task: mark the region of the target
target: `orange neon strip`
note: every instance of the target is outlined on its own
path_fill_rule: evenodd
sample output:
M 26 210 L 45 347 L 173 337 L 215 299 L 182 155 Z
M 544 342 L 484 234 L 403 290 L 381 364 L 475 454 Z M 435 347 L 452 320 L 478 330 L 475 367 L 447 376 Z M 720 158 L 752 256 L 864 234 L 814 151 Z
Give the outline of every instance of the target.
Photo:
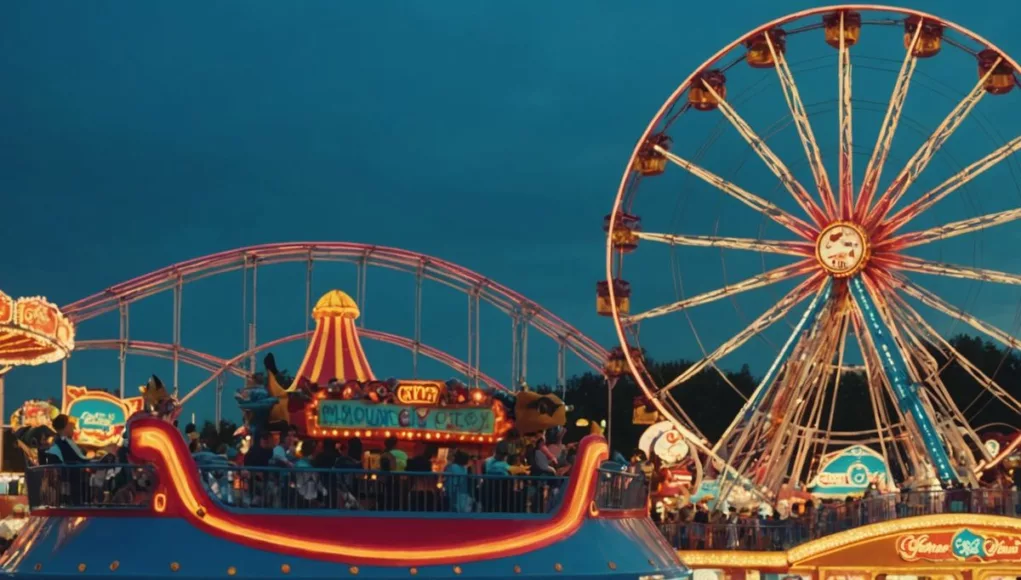
M 314 350 L 311 346 L 318 344 L 322 337 L 322 326 L 317 319 L 315 329 L 310 343 L 310 347 L 306 351 L 304 358 L 295 375 L 295 384 L 291 385 L 292 390 L 295 386 L 300 378 L 307 375 L 312 354 Z
M 585 452 L 577 465 L 579 478 L 573 482 L 577 489 L 568 488 L 566 499 L 571 501 L 562 506 L 555 516 L 541 525 L 517 536 L 478 543 L 439 549 L 431 548 L 403 548 L 396 552 L 392 546 L 366 547 L 352 546 L 342 540 L 332 541 L 304 539 L 270 531 L 254 529 L 239 522 L 238 518 L 210 504 L 207 497 L 199 497 L 189 483 L 195 478 L 189 476 L 180 459 L 171 433 L 161 426 L 143 424 L 132 428 L 132 451 L 162 463 L 161 473 L 165 473 L 188 514 L 190 521 L 198 527 L 216 531 L 232 540 L 252 540 L 265 544 L 267 549 L 278 552 L 281 547 L 294 547 L 313 556 L 324 556 L 376 562 L 382 564 L 397 564 L 403 561 L 412 561 L 420 565 L 470 561 L 505 556 L 509 553 L 520 553 L 540 548 L 573 533 L 584 521 L 594 493 L 596 469 L 609 453 L 605 441 L 592 442 L 584 448 Z

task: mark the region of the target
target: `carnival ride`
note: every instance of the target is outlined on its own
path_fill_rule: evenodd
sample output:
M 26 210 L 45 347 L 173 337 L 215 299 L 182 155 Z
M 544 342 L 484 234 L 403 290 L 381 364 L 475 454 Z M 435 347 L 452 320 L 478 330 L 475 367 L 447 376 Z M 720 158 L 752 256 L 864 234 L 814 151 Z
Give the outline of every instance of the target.
M 908 298 L 1001 344 L 1009 352 L 1018 346 L 1016 334 L 974 312 L 959 291 L 934 292 L 916 274 L 1006 286 L 1021 284 L 1021 274 L 943 261 L 972 257 L 951 245 L 995 226 L 1000 236 L 1021 217 L 1018 206 L 961 219 L 962 209 L 939 203 L 976 188 L 986 204 L 1004 204 L 1021 138 L 1001 139 L 1005 130 L 1017 133 L 1018 63 L 982 37 L 958 25 L 919 11 L 871 5 L 844 5 L 797 12 L 765 24 L 729 43 L 691 73 L 665 102 L 641 136 L 629 160 L 610 214 L 606 218 L 606 279 L 597 284 L 597 311 L 613 320 L 621 346 L 614 354 L 631 372 L 653 405 L 680 429 L 710 472 L 720 473 L 724 500 L 738 490 L 774 500 L 782 486 L 806 481 L 827 451 L 857 444 L 867 445 L 915 487 L 943 482 L 974 483 L 1005 456 L 990 452 L 940 377 L 947 365 L 959 365 L 991 399 L 1017 414 L 1021 404 L 1010 391 L 964 356 Z M 719 372 L 726 359 L 758 335 L 777 355 L 725 432 L 711 443 L 674 395 L 701 372 Z M 862 376 L 861 413 L 873 417 L 872 430 L 842 430 L 833 423 L 840 390 L 853 372 Z M 658 344 L 700 347 L 704 356 L 674 376 L 659 377 L 642 360 L 643 347 L 662 357 Z M 878 135 L 861 174 L 855 177 L 856 136 L 852 119 L 877 120 Z M 994 145 L 963 146 L 964 167 L 945 146 L 970 118 Z M 658 290 L 664 256 L 668 256 L 676 300 L 656 305 Z M 942 106 L 943 99 L 955 104 L 931 132 L 914 115 Z M 709 277 L 705 251 L 720 253 L 723 283 L 701 291 Z M 950 161 L 951 175 L 929 186 L 923 173 L 938 156 Z M 719 156 L 713 148 L 730 126 L 738 136 L 735 149 Z M 778 151 L 803 150 L 808 165 L 784 163 Z M 748 209 L 707 220 L 704 212 L 718 199 L 720 208 Z M 889 102 L 875 103 L 875 92 L 889 90 L 883 75 L 893 76 Z M 764 163 L 763 172 L 744 167 L 751 152 Z M 906 159 L 894 177 L 883 178 L 884 167 Z M 919 86 L 930 91 L 922 100 L 908 98 Z M 679 327 L 690 327 L 692 340 L 678 340 Z M 937 260 L 917 255 L 926 250 L 937 251 Z M 745 309 L 764 308 L 761 314 L 745 317 Z M 987 105 L 994 120 L 986 119 L 979 105 Z M 758 303 L 744 294 L 759 289 Z M 712 313 L 696 323 L 699 310 Z M 1012 266 L 1008 252 L 999 261 Z M 763 184 L 777 184 L 768 195 Z
M 32 514 L 22 533 L 0 560 L 3 571 L 13 577 L 64 577 L 68 575 L 171 577 L 251 577 L 274 573 L 300 578 L 373 577 L 624 577 L 684 578 L 688 573 L 648 518 L 646 479 L 604 466 L 609 446 L 596 435 L 582 441 L 569 477 L 479 476 L 358 470 L 256 468 L 198 464 L 171 422 L 179 408 L 172 389 L 153 376 L 141 391 L 148 409 L 128 419 L 124 439 L 130 464 L 45 465 L 29 469 L 27 480 Z M 282 384 L 273 356 L 267 354 L 264 384 L 256 382 L 254 361 L 246 367 L 247 386 L 236 396 L 255 424 L 267 426 L 276 411 L 285 424 L 294 422 L 292 412 L 301 413 L 305 435 L 330 440 L 335 437 L 420 439 L 469 449 L 490 444 L 510 425 L 502 415 L 514 409 L 514 419 L 531 420 L 536 431 L 565 421 L 564 404 L 555 396 L 522 389 L 509 409 L 495 399 L 508 390 L 478 371 L 478 329 L 469 324 L 474 364 L 461 363 L 467 383 L 377 380 L 361 347 L 356 320 L 363 306 L 341 291 L 329 291 L 308 312 L 316 328 L 296 336 L 310 338 L 302 363 L 290 384 Z M 603 362 L 594 343 L 538 306 L 478 276 L 469 288 L 469 312 L 477 316 L 480 299 L 504 306 L 515 317 L 517 386 L 525 387 L 527 325 L 557 339 L 561 373 L 568 350 L 600 370 Z M 249 326 L 249 351 L 228 361 L 180 348 L 180 298 L 187 268 L 176 268 L 169 283 L 175 294 L 175 347 L 170 349 L 175 363 L 195 362 L 218 376 L 241 367 L 239 362 L 261 350 Z M 126 304 L 158 291 L 160 284 L 147 277 L 141 283 L 108 291 L 122 318 L 121 361 L 128 350 Z M 410 255 L 417 273 L 419 305 L 422 278 L 440 279 L 435 260 L 392 249 L 371 248 L 381 256 Z M 296 496 L 284 482 L 319 481 L 322 501 L 290 503 Z M 69 306 L 79 323 L 105 310 L 103 297 Z M 263 246 L 236 254 L 244 265 L 280 253 Z M 417 311 L 413 354 L 423 353 Z M 305 258 L 327 250 L 311 245 L 297 247 Z M 466 494 L 478 503 L 465 511 L 459 498 Z M 429 498 L 423 503 L 390 502 L 391 498 Z M 147 342 L 141 352 L 162 353 L 160 346 Z M 175 538 L 169 545 L 153 545 L 151 538 Z M 514 504 L 499 500 L 504 492 L 519 498 Z M 603 546 L 600 557 L 592 555 L 591 546 Z M 378 420 L 358 422 L 359 416 L 375 415 Z M 459 270 L 456 280 L 469 279 Z
M 357 271 L 354 298 L 359 309 L 358 332 L 363 339 L 396 345 L 411 352 L 413 376 L 418 374 L 420 356 L 438 361 L 463 376 L 469 387 L 485 386 L 512 391 L 527 383 L 529 354 L 537 345 L 529 336 L 530 328 L 551 340 L 557 360 L 556 386 L 564 388 L 569 366 L 577 363 L 602 374 L 608 351 L 576 329 L 535 302 L 501 284 L 449 261 L 397 248 L 345 242 L 310 242 L 260 245 L 217 253 L 182 262 L 116 285 L 63 307 L 69 319 L 88 330 L 87 322 L 116 311 L 119 321 L 118 337 L 77 341 L 76 350 L 117 350 L 119 355 L 119 391 L 123 397 L 127 386 L 127 360 L 132 354 L 169 360 L 173 364 L 167 387 L 183 406 L 210 384 L 216 388 L 215 416 L 218 421 L 222 413 L 222 392 L 230 375 L 244 379 L 256 371 L 258 354 L 294 342 L 312 339 L 313 280 L 319 264 L 353 264 Z M 184 290 L 190 283 L 235 272 L 241 275 L 239 300 L 244 314 L 239 332 L 245 348 L 234 356 L 219 356 L 188 348 L 182 341 Z M 260 276 L 264 278 L 268 267 L 285 264 L 305 264 L 303 283 L 305 303 L 304 331 L 259 343 L 259 310 L 277 306 L 260 294 Z M 409 337 L 365 327 L 369 275 L 372 268 L 401 272 L 413 278 L 413 324 Z M 467 298 L 466 353 L 463 359 L 427 344 L 422 333 L 426 282 L 462 292 Z M 482 311 L 486 303 L 511 319 L 511 376 L 505 383 L 482 371 Z M 131 309 L 137 303 L 172 293 L 171 343 L 133 338 L 131 334 Z M 207 377 L 182 393 L 179 368 L 181 363 L 210 372 Z M 68 381 L 69 363 L 65 360 L 62 374 L 65 385 Z

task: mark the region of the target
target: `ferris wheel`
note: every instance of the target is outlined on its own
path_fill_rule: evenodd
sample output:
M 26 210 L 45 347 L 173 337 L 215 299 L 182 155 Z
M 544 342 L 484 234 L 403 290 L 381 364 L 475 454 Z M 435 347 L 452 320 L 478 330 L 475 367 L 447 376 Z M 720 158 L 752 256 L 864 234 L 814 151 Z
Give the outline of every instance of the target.
M 661 107 L 636 145 L 604 228 L 607 232 L 607 279 L 597 284 L 597 309 L 613 319 L 622 348 L 614 351 L 650 400 L 729 481 L 771 496 L 787 483 L 807 480 L 816 460 L 828 450 L 858 442 L 878 450 L 904 480 L 972 483 L 997 460 L 984 445 L 940 373 L 950 365 L 963 369 L 981 395 L 1021 415 L 1021 402 L 956 348 L 948 333 L 978 332 L 1009 351 L 1016 348 L 1018 297 L 998 299 L 1011 316 L 988 316 L 989 301 L 977 301 L 969 283 L 1017 292 L 1021 268 L 1007 250 L 1021 215 L 1018 152 L 1021 147 L 1017 63 L 979 35 L 930 14 L 884 6 L 846 5 L 804 11 L 775 20 L 737 38 L 693 71 Z M 761 357 L 765 371 L 725 431 L 706 438 L 700 417 L 682 404 L 684 389 L 701 373 L 716 373 L 727 383 L 726 364 L 736 352 Z M 690 358 L 693 351 L 702 355 L 669 377 L 645 364 L 643 351 L 658 359 Z M 998 237 L 984 247 L 999 268 L 965 264 L 987 229 Z M 833 421 L 841 404 L 869 420 L 870 428 L 842 428 Z

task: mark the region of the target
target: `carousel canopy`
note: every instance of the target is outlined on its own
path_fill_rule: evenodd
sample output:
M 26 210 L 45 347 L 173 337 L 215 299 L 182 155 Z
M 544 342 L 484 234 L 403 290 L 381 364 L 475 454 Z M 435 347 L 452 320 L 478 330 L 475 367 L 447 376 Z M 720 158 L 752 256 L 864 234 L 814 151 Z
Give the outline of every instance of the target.
M 72 324 L 57 307 L 42 297 L 29 297 L 14 299 L 0 291 L 0 369 L 10 366 L 35 365 L 58 361 L 69 355 L 74 346 L 74 329 Z
M 324 385 L 334 379 L 341 382 L 355 380 L 363 382 L 375 379 L 363 350 L 355 323 L 360 313 L 356 303 L 348 294 L 338 290 L 332 290 L 319 299 L 312 312 L 312 316 L 315 321 L 315 329 L 304 359 L 295 375 L 295 380 L 299 381 L 303 379 L 319 385 Z

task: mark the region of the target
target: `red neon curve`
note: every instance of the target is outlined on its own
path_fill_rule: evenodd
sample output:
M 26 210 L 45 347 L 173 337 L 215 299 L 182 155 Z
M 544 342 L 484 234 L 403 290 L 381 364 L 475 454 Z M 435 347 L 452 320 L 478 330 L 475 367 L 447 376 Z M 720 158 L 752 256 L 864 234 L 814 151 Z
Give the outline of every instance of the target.
M 180 434 L 168 424 L 157 419 L 143 418 L 131 424 L 131 449 L 137 459 L 153 463 L 160 477 L 160 493 L 165 494 L 166 502 L 162 514 L 168 517 L 182 517 L 202 532 L 257 549 L 303 557 L 355 564 L 395 566 L 452 564 L 506 557 L 540 549 L 573 534 L 588 517 L 595 491 L 596 468 L 607 456 L 607 445 L 600 437 L 588 436 L 580 445 L 575 473 L 568 485 L 560 508 L 547 519 L 422 518 L 398 517 L 284 515 L 242 514 L 224 509 L 209 499 L 198 477 L 198 470 Z M 400 530 L 400 550 L 395 550 L 395 530 Z M 468 534 L 471 544 L 464 544 Z

